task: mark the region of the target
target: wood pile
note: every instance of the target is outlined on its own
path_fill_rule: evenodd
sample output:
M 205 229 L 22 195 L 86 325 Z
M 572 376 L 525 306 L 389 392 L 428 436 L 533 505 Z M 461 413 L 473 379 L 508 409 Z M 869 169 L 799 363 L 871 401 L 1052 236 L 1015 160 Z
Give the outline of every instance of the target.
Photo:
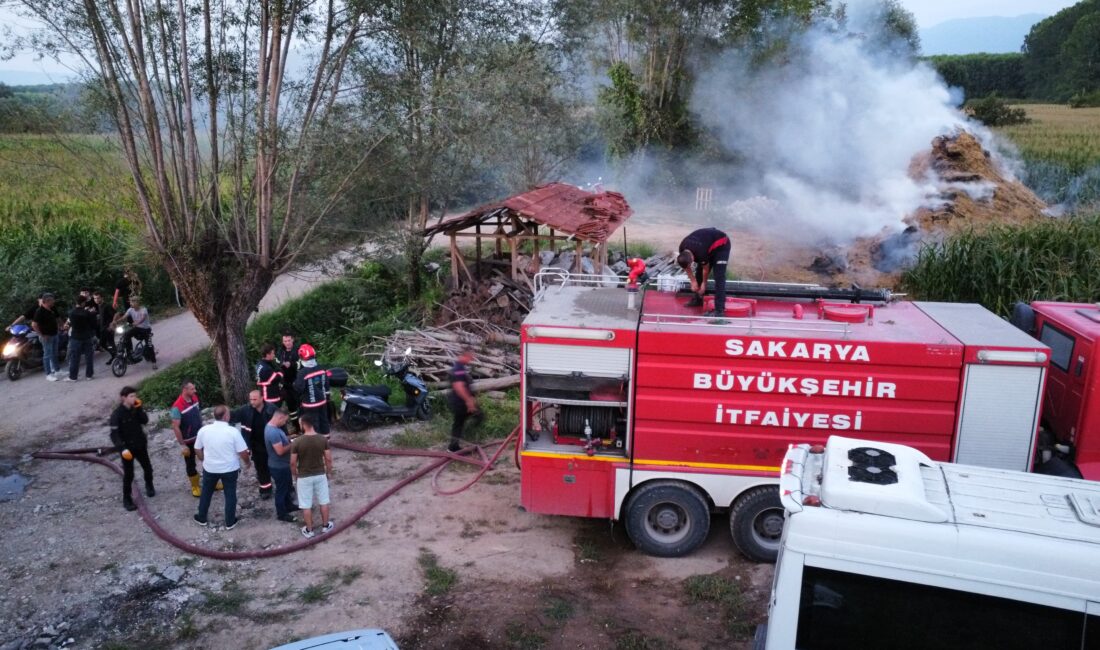
M 431 327 L 409 330 L 397 330 L 388 338 L 378 338 L 384 350 L 399 354 L 410 347 L 414 371 L 433 389 L 449 387 L 448 376 L 454 361 L 465 348 L 472 348 L 475 353 L 475 360 L 468 366 L 477 387 L 480 380 L 508 380 L 503 382 L 495 381 L 481 387 L 485 389 L 499 389 L 518 384 L 521 365 L 519 355 L 519 337 L 503 331 L 477 319 L 463 319 L 449 323 L 446 327 Z

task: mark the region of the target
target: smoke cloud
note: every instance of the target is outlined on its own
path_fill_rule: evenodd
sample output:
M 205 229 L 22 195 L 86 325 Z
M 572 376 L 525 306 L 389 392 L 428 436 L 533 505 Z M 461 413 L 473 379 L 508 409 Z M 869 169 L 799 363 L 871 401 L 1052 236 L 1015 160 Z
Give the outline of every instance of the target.
M 695 160 L 683 161 L 682 177 L 699 179 L 697 185 L 714 187 L 716 213 L 694 217 L 716 225 L 779 235 L 796 244 L 842 245 L 858 237 L 898 233 L 906 227 L 902 220 L 922 207 L 934 207 L 942 202 L 936 177 L 910 177 L 914 156 L 929 151 L 932 138 L 966 128 L 991 148 L 991 133 L 981 125 L 970 122 L 958 108 L 959 95 L 948 88 L 931 67 L 902 56 L 862 25 L 856 11 L 843 29 L 817 29 L 800 35 L 780 61 L 763 65 L 751 65 L 748 53 L 730 50 L 696 68 L 692 109 L 705 134 L 702 148 L 720 151 L 719 158 L 737 161 L 716 168 Z M 608 181 L 624 190 L 632 205 L 644 204 L 653 193 L 652 160 L 640 159 Z

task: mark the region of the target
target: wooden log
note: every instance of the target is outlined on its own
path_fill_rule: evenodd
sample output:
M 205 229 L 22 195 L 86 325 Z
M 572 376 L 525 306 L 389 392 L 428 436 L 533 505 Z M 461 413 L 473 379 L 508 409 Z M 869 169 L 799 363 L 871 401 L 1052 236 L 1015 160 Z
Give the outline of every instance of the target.
M 474 393 L 496 390 L 502 390 L 520 385 L 521 374 L 510 375 L 510 376 L 493 379 L 477 380 L 471 383 L 471 388 Z M 433 384 L 429 384 L 429 388 L 436 390 L 438 395 L 448 397 L 452 391 L 449 388 L 449 382 L 438 382 Z

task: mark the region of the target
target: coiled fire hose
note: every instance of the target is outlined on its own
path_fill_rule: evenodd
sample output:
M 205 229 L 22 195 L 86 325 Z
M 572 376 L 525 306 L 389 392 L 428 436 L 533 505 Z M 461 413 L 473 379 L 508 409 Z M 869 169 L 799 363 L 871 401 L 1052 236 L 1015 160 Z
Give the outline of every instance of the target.
M 357 511 L 350 517 L 342 520 L 330 533 L 276 548 L 242 551 L 220 551 L 193 544 L 174 535 L 159 524 L 138 488 L 131 491 L 141 517 L 158 538 L 188 553 L 218 560 L 243 560 L 275 557 L 295 552 L 322 542 L 354 525 L 358 520 L 405 487 L 434 471 L 433 487 L 440 495 L 452 495 L 464 491 L 480 480 L 491 468 L 508 444 L 518 436 L 518 425 L 505 439 L 486 443 L 487 447 L 500 446 L 491 458 L 487 458 L 481 446 L 472 446 L 456 453 L 431 450 L 404 450 L 368 446 L 336 441 L 329 442 L 335 448 L 364 453 L 393 456 L 426 457 L 434 459 L 393 485 Z M 108 468 L 121 476 L 124 470 L 117 464 L 101 456 L 105 448 L 86 448 L 50 450 L 32 453 L 32 457 L 38 459 L 80 461 L 98 464 Z M 446 466 L 457 461 L 481 467 L 475 477 L 456 490 L 443 491 L 437 487 L 438 476 Z M 473 451 L 480 455 L 480 460 L 466 457 Z

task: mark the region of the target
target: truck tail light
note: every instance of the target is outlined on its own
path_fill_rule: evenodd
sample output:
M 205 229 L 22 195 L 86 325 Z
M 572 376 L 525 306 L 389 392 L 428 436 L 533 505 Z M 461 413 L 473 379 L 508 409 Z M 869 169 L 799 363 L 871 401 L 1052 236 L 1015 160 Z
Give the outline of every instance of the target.
M 814 444 L 809 449 L 809 453 L 814 454 L 823 454 L 825 451 L 825 446 L 820 444 Z
M 819 507 L 822 505 L 821 498 L 816 495 L 807 495 L 802 499 L 802 504 L 806 506 Z

